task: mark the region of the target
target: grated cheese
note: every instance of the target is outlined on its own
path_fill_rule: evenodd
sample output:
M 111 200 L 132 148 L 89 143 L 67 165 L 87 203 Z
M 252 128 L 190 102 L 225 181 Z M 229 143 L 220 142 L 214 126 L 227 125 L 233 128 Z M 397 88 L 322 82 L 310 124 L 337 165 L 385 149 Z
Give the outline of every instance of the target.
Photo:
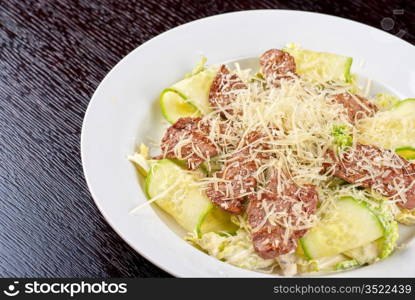
M 232 172 L 233 168 L 243 165 L 244 161 L 237 159 L 240 153 L 247 154 L 247 159 L 255 162 L 258 167 L 254 173 L 240 174 L 235 177 L 241 189 L 238 193 L 238 197 L 248 196 L 260 198 L 261 193 L 267 193 L 266 188 L 270 182 L 269 172 L 273 169 L 283 170 L 287 177 L 278 181 L 277 190 L 284 201 L 291 202 L 290 212 L 280 209 L 277 204 L 264 200 L 260 204 L 265 216 L 254 229 L 246 223 L 246 216 L 237 216 L 242 231 L 255 232 L 268 224 L 280 226 L 285 229 L 282 242 L 287 244 L 293 231 L 305 230 L 317 225 L 323 217 L 326 219 L 332 217 L 335 200 L 343 196 L 351 196 L 358 199 L 369 199 L 368 202 L 382 199 L 378 182 L 371 190 L 356 189 L 359 184 L 333 185 L 334 168 L 328 168 L 324 173 L 322 165 L 327 161 L 327 149 L 337 149 L 332 133 L 333 126 L 346 125 L 353 139 L 352 151 L 356 144 L 363 140 L 371 142 L 376 141 L 374 145 L 385 144 L 386 137 L 374 134 L 382 124 L 382 111 L 370 120 L 363 118 L 354 125 L 350 123 L 346 109 L 343 105 L 330 101 L 334 95 L 346 93 L 352 90 L 356 93 L 357 89 L 354 83 L 346 83 L 341 81 L 317 82 L 302 78 L 295 77 L 291 80 L 281 79 L 279 88 L 266 87 L 262 79 L 251 80 L 249 71 L 236 66 L 236 70 L 225 76 L 220 84 L 220 90 L 227 90 L 230 86 L 230 76 L 236 74 L 242 79 L 246 87 L 225 93 L 234 100 L 225 105 L 216 107 L 202 118 L 203 124 L 209 124 L 208 138 L 218 150 L 218 156 L 214 158 L 215 162 L 223 165 L 222 173 Z M 320 202 L 316 215 L 308 215 L 304 211 L 304 204 L 284 195 L 284 185 L 287 178 L 300 187 L 306 184 L 313 184 L 317 186 Z M 382 165 L 397 168 L 403 167 L 392 154 L 373 158 L 370 153 L 357 162 L 359 168 L 367 171 L 367 175 L 357 181 L 362 182 L 378 177 Z M 232 200 L 235 193 L 233 181 L 220 178 L 215 173 L 208 177 L 201 179 L 200 184 L 203 191 L 211 184 L 217 192 L 220 184 L 226 187 L 224 200 Z M 388 205 L 395 205 L 398 197 L 405 200 L 405 192 L 415 184 L 405 187 L 405 183 L 397 178 L 390 187 L 398 192 L 388 201 Z M 193 153 L 189 153 L 189 157 L 194 154 L 206 160 L 207 168 L 211 170 L 212 158 L 201 152 L 199 147 L 192 145 Z M 187 159 L 181 155 L 181 148 L 193 143 L 192 138 L 185 138 L 178 143 L 174 150 L 178 158 Z M 258 184 L 257 191 L 245 188 L 243 182 L 251 176 L 255 177 Z M 258 138 L 250 143 L 246 142 L 252 132 L 258 133 Z M 365 110 L 371 111 L 360 99 L 351 94 Z M 368 80 L 364 94 L 368 95 L 372 83 Z M 344 155 L 345 150 L 339 149 L 339 156 Z M 380 176 L 387 177 L 390 172 L 386 172 Z M 300 188 L 296 193 L 302 193 Z M 233 254 L 235 260 L 238 254 Z M 246 255 L 240 251 L 241 256 Z M 280 263 L 284 261 L 282 257 Z
M 292 80 L 281 80 L 279 88 L 264 88 L 263 82 L 257 80 L 249 82 L 245 80 L 246 88 L 232 91 L 235 99 L 226 106 L 218 107 L 203 118 L 210 126 L 209 138 L 220 150 L 217 160 L 223 163 L 227 162 L 227 166 L 221 171 L 226 172 L 230 166 L 235 167 L 230 161 L 230 157 L 236 157 L 241 151 L 248 151 L 250 159 L 254 160 L 259 167 L 253 175 L 259 184 L 258 191 L 251 191 L 241 190 L 239 194 L 248 196 L 253 194 L 258 197 L 261 189 L 269 183 L 269 178 L 266 174 L 272 168 L 283 168 L 298 187 L 307 184 L 314 184 L 318 186 L 329 179 L 331 173 L 321 174 L 322 164 L 326 159 L 325 154 L 328 149 L 334 147 L 334 143 L 331 131 L 334 124 L 346 124 L 349 128 L 353 127 L 348 120 L 346 111 L 343 105 L 332 103 L 329 99 L 334 95 L 345 92 L 350 88 L 350 84 L 342 82 L 322 83 L 318 85 L 305 79 L 296 78 Z M 287 243 L 292 231 L 311 228 L 317 223 L 318 216 L 308 216 L 302 208 L 302 204 L 286 197 L 285 201 L 294 202 L 290 214 L 284 211 L 279 211 L 275 205 L 262 201 L 262 207 L 266 215 L 257 227 L 250 230 L 257 231 L 267 223 L 274 225 L 278 224 L 286 229 L 283 242 Z M 216 190 L 219 182 L 226 182 L 226 199 L 231 200 L 234 193 L 232 183 L 214 175 L 201 180 L 207 185 L 212 183 Z M 247 145 L 245 141 L 251 132 L 257 132 L 261 137 Z M 242 78 L 247 78 L 246 72 L 237 67 L 235 72 Z M 220 117 L 222 113 L 233 110 L 234 114 L 226 114 L 226 119 Z M 221 88 L 226 89 L 227 80 L 223 80 Z M 248 178 L 242 176 L 237 179 L 241 183 Z M 356 136 L 356 131 L 352 129 L 352 134 Z M 277 190 L 282 191 L 281 185 Z

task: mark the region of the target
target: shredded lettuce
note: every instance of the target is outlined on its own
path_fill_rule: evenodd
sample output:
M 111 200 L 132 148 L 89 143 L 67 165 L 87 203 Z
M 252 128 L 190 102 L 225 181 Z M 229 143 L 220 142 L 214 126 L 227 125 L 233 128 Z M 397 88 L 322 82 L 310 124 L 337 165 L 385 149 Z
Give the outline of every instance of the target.
M 334 142 L 338 147 L 343 148 L 348 147 L 352 145 L 353 139 L 351 135 L 350 136 L 349 128 L 345 125 L 333 125 L 331 134 L 334 138 Z
M 353 259 L 354 260 L 348 260 L 341 262 L 337 263 L 335 267 L 336 270 L 344 270 L 352 268 L 361 265 L 357 261 Z
M 133 154 L 128 156 L 128 160 L 134 163 L 142 176 L 146 177 L 150 169 L 150 166 L 151 162 L 149 159 L 149 149 L 145 144 L 141 144 L 138 151 Z
M 302 258 L 298 258 L 297 263 L 297 269 L 299 273 L 306 273 L 315 272 L 319 271 L 318 264 L 319 263 L 315 260 L 307 260 Z
M 315 264 L 317 267 L 317 271 L 331 271 L 336 270 L 336 266 L 340 263 L 345 261 L 348 259 L 344 255 L 341 254 L 337 255 L 320 258 L 316 260 L 315 259 Z
M 188 78 L 193 76 L 205 70 L 205 65 L 207 61 L 207 58 L 203 56 L 201 58 L 195 67 L 191 72 L 185 74 L 184 78 Z
M 385 258 L 389 256 L 397 246 L 397 241 L 399 237 L 398 227 L 398 223 L 395 221 L 392 206 L 388 204 L 387 200 L 379 203 L 379 207 L 375 208 L 377 214 L 385 229 L 384 237 L 379 240 L 379 244 L 380 250 L 379 258 Z
M 253 270 L 260 270 L 264 271 L 271 270 L 277 265 L 277 261 L 274 259 L 264 259 L 257 255 L 255 251 L 248 232 L 240 228 L 236 233 L 236 235 L 222 235 L 212 232 L 204 234 L 199 238 L 188 238 L 188 240 L 192 242 L 208 253 L 210 255 L 215 257 L 220 260 L 242 268 Z
M 396 104 L 400 101 L 400 99 L 394 96 L 384 93 L 378 93 L 375 97 L 375 102 L 378 107 L 382 110 L 388 110 L 390 109 Z
M 337 270 L 337 266 L 343 262 L 349 261 L 349 258 L 341 254 L 336 255 L 327 257 L 323 257 L 318 259 L 314 259 L 310 260 L 306 259 L 297 253 L 297 269 L 300 274 L 313 272 L 326 271 L 332 271 Z
M 397 241 L 399 237 L 398 224 L 395 219 L 394 206 L 389 202 L 387 198 L 381 197 L 377 199 L 371 199 L 366 201 L 371 209 L 375 213 L 382 224 L 384 228 L 384 236 L 377 241 L 379 252 L 378 258 L 382 259 L 387 257 L 393 252 L 397 245 Z
M 405 225 L 415 225 L 415 209 L 410 210 L 406 209 L 400 209 L 396 216 L 396 220 L 400 223 L 404 224 Z
M 361 265 L 374 263 L 375 261 L 379 259 L 380 250 L 377 240 L 366 245 L 364 245 L 360 247 L 346 251 L 344 254 L 357 262 Z

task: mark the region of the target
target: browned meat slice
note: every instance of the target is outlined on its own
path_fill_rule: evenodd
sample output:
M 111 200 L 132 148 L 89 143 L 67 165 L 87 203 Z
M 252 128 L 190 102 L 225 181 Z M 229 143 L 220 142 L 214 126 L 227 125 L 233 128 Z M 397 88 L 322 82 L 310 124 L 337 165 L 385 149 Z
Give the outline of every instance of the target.
M 207 194 L 211 201 L 221 208 L 233 214 L 240 214 L 243 210 L 243 202 L 250 194 L 255 193 L 255 189 L 257 184 L 254 174 L 258 169 L 260 160 L 269 157 L 269 155 L 258 150 L 266 150 L 271 149 L 264 139 L 264 135 L 256 131 L 251 131 L 242 141 L 242 148 L 230 157 L 226 162 L 222 170 L 214 175 L 219 181 L 209 184 L 207 188 Z
M 411 163 L 390 150 L 381 149 L 377 147 L 369 145 L 357 144 L 356 147 L 342 153 L 339 158 L 333 151 L 329 151 L 330 162 L 323 164 L 326 169 L 333 167 L 335 176 L 339 177 L 348 182 L 355 183 L 367 188 L 371 188 L 381 194 L 394 200 L 398 200 L 397 204 L 403 208 L 411 209 L 415 207 L 415 164 Z
M 315 214 L 318 199 L 318 195 L 314 185 L 308 185 L 298 186 L 282 172 L 275 171 L 271 178 L 266 191 L 250 197 L 250 202 L 247 210 L 248 216 L 248 221 L 252 230 L 252 239 L 256 251 L 262 258 L 267 259 L 274 258 L 281 255 L 289 253 L 297 248 L 297 240 L 307 232 L 307 224 L 310 220 L 310 216 Z
M 161 148 L 164 158 L 186 160 L 188 169 L 193 170 L 198 168 L 204 161 L 213 156 L 217 155 L 218 150 L 212 141 L 208 140 L 209 125 L 203 122 L 201 118 L 195 118 L 188 117 L 184 118 L 181 118 L 167 130 L 161 142 Z
M 212 183 L 209 184 L 206 191 L 208 196 L 212 202 L 224 210 L 234 214 L 241 214 L 243 210 L 243 201 L 249 193 L 253 193 L 257 183 L 255 178 L 253 175 L 258 168 L 258 166 L 255 160 L 253 160 L 248 149 L 236 153 L 227 161 L 223 169 L 215 174 L 215 177 L 218 178 L 218 182 Z
M 294 58 L 288 53 L 277 49 L 270 49 L 261 55 L 260 60 L 261 72 L 266 77 L 267 83 L 276 87 L 280 87 L 280 79 L 293 79 L 296 75 L 296 66 Z
M 242 89 L 246 89 L 247 87 L 239 77 L 235 74 L 231 74 L 224 64 L 222 65 L 219 70 L 211 85 L 209 95 L 209 101 L 212 107 L 217 108 L 224 109 L 225 113 L 233 114 L 233 108 L 228 108 L 237 96 L 238 91 Z
M 367 99 L 358 95 L 352 95 L 348 93 L 336 94 L 332 99 L 331 98 L 332 102 L 337 103 L 342 105 L 346 108 L 348 117 L 351 123 L 354 124 L 356 120 L 366 117 L 370 117 L 374 115 L 378 110 L 377 106 L 371 102 Z

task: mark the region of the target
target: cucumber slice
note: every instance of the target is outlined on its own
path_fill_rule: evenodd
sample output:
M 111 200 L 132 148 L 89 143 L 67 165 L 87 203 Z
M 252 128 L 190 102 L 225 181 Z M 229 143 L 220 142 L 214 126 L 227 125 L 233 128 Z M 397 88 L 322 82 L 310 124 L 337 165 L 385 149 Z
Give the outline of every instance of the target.
M 231 220 L 231 215 L 228 213 L 212 205 L 212 209 L 207 212 L 206 215 L 201 218 L 199 224 L 197 228 L 197 233 L 199 237 L 204 234 L 209 232 L 213 232 L 218 233 L 225 232 L 229 234 L 234 234 L 238 228 Z
M 208 232 L 225 232 L 232 234 L 236 232 L 237 226 L 230 221 L 230 214 L 215 207 L 197 183 L 203 177 L 203 173 L 198 171 L 189 172 L 173 161 L 166 159 L 154 161 L 146 179 L 146 193 L 150 199 L 160 197 L 154 202 L 160 207 L 168 213 L 186 230 L 190 232 L 196 231 L 198 237 Z
M 384 228 L 382 223 L 379 219 L 368 207 L 364 202 L 358 201 L 351 197 L 342 197 L 336 203 L 336 208 L 320 224 L 313 228 L 300 240 L 305 256 L 310 259 L 314 259 L 328 256 L 332 256 L 366 244 L 378 239 L 384 235 Z
M 156 198 L 155 203 L 161 208 L 172 216 L 183 228 L 189 232 L 194 232 L 200 225 L 201 221 L 212 208 L 213 206 L 203 190 L 197 184 L 201 176 L 201 172 L 190 172 L 183 169 L 178 165 L 168 159 L 164 159 L 158 161 L 152 165 L 146 179 L 146 192 L 150 200 Z
M 396 103 L 393 107 L 392 110 L 403 114 L 406 115 L 411 115 L 413 118 L 415 111 L 415 98 L 408 98 Z
M 402 120 L 411 120 L 413 123 L 408 126 L 415 125 L 415 98 L 408 98 L 397 103 L 392 109 L 392 113 L 398 116 Z M 411 141 L 413 141 L 410 146 L 406 146 L 395 149 L 396 153 L 408 160 L 415 159 L 415 136 L 410 136 L 412 137 Z M 414 128 L 411 129 L 414 130 Z
M 182 94 L 186 97 L 188 102 L 192 104 L 204 115 L 211 111 L 210 105 L 208 99 L 211 85 L 215 76 L 216 76 L 218 69 L 215 67 L 210 67 L 188 78 L 186 78 L 174 84 L 171 88 L 178 92 Z
M 395 152 L 402 157 L 408 160 L 412 160 L 415 159 L 415 148 L 411 147 L 403 147 L 395 149 Z
M 410 98 L 399 102 L 393 106 L 390 110 L 377 113 L 374 117 L 365 119 L 359 126 L 359 138 L 362 143 L 375 145 L 380 147 L 397 151 L 401 151 L 401 155 L 410 155 L 407 157 L 413 157 L 413 151 L 406 148 L 415 148 L 415 98 Z
M 387 257 L 393 252 L 397 245 L 396 244 L 397 240 L 399 237 L 398 226 L 395 220 L 395 214 L 392 210 L 391 207 L 381 202 L 376 203 L 378 204 L 371 203 L 370 209 L 377 215 L 379 220 L 382 224 L 384 231 L 383 235 L 380 239 L 357 248 L 346 251 L 343 253 L 349 257 L 354 259 L 361 264 L 372 263 L 380 259 L 383 259 Z
M 184 117 L 196 117 L 201 115 L 197 108 L 191 103 L 187 99 L 187 97 L 180 92 L 176 90 L 171 88 L 166 88 L 160 96 L 160 104 L 162 113 L 166 120 L 172 124 L 176 122 L 179 118 Z
M 303 77 L 318 82 L 324 82 L 338 80 L 347 82 L 351 82 L 351 76 L 350 71 L 353 59 L 350 57 L 343 56 L 330 53 L 312 51 L 303 49 L 292 43 L 289 43 L 284 50 L 294 57 L 296 64 L 296 72 Z

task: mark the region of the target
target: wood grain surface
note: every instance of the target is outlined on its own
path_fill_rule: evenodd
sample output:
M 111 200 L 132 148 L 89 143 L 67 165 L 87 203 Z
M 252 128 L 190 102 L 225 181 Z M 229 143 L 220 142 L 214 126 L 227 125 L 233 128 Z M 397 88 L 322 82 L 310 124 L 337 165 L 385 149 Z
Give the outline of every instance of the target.
M 239 10 L 266 8 L 290 9 L 314 11 L 345 17 L 377 27 L 398 35 L 411 43 L 415 43 L 414 32 L 414 0 L 316 1 L 287 0 L 283 1 L 172 1 L 162 0 L 152 1 L 40 0 L 0 0 L 0 209 L 0 277 L 164 277 L 169 275 L 144 259 L 127 245 L 107 224 L 96 207 L 89 193 L 83 176 L 80 157 L 80 135 L 82 122 L 87 105 L 95 89 L 108 71 L 123 57 L 139 45 L 164 31 L 181 24 L 210 15 Z

